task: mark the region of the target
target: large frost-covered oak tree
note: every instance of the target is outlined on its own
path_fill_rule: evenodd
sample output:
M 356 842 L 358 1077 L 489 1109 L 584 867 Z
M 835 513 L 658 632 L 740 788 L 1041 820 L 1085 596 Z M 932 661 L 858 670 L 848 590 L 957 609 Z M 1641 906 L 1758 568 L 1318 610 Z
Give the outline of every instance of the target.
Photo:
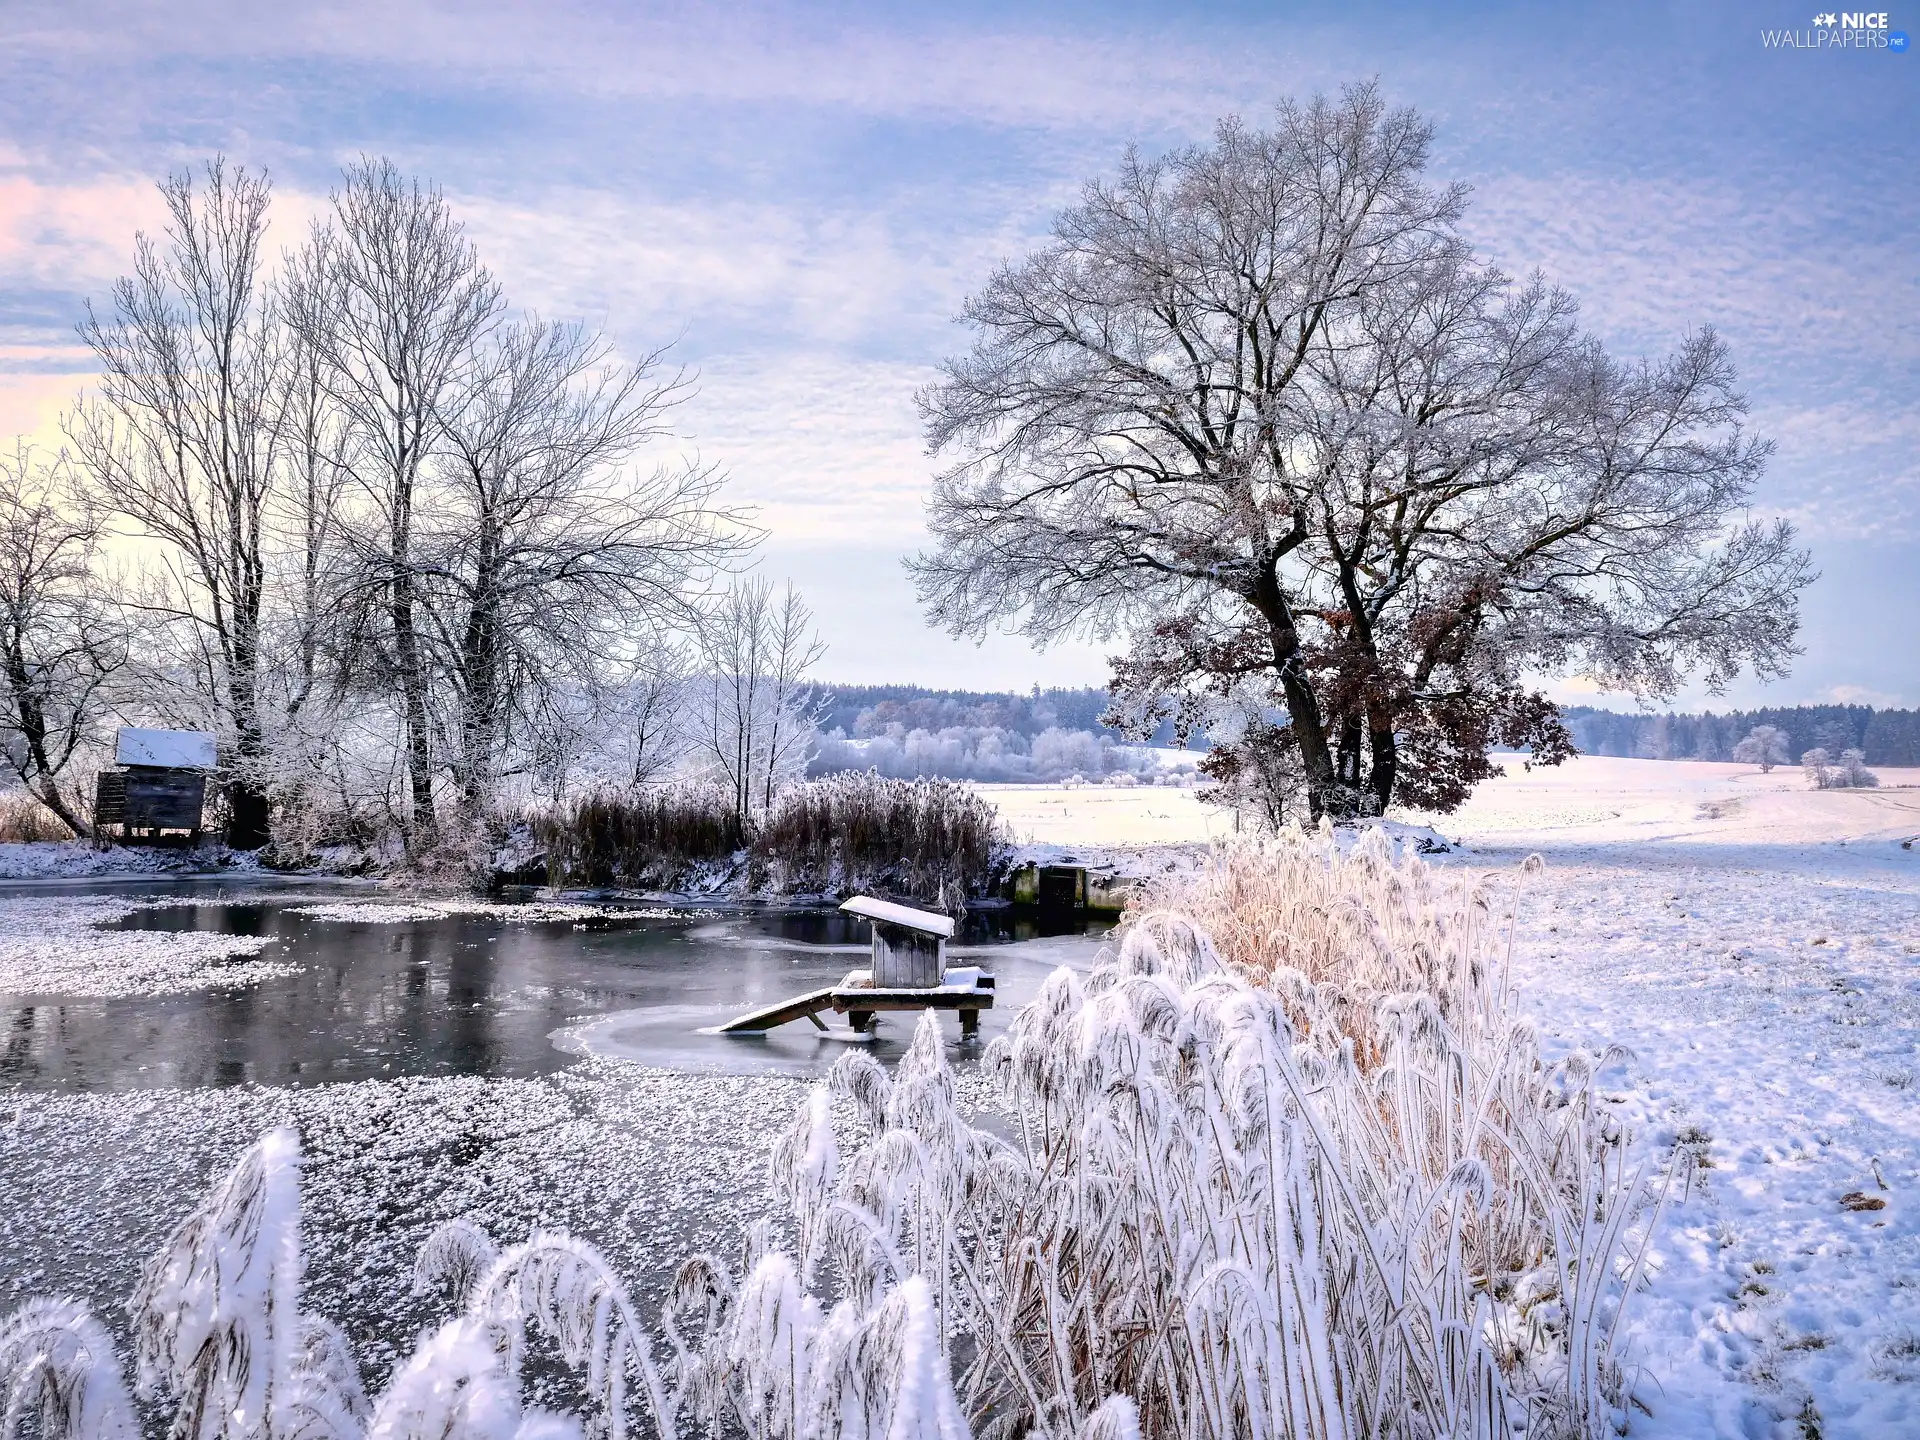
M 937 477 L 929 511 L 935 546 L 909 563 L 931 616 L 962 635 L 1009 623 L 1042 642 L 1073 632 L 1128 638 L 1111 682 L 1121 718 L 1146 730 L 1172 705 L 1183 727 L 1214 732 L 1216 772 L 1306 794 L 1314 814 L 1378 813 L 1391 799 L 1448 810 L 1491 773 L 1490 747 L 1523 744 L 1551 764 L 1572 751 L 1554 706 L 1526 683 L 1530 673 L 1575 672 L 1637 695 L 1663 695 L 1696 671 L 1715 688 L 1746 666 L 1779 675 L 1794 652 L 1798 591 L 1812 577 L 1789 527 L 1744 516 L 1771 445 L 1748 434 L 1725 344 L 1703 328 L 1658 362 L 1622 363 L 1579 327 L 1572 298 L 1538 279 L 1517 283 L 1476 255 L 1459 233 L 1467 192 L 1424 183 L 1432 127 L 1361 85 L 1334 101 L 1282 104 L 1270 131 L 1224 121 L 1212 142 L 1151 160 L 1136 154 L 1058 217 L 1051 242 L 997 271 L 963 311 L 976 340 L 920 398 L 930 449 L 952 461 Z

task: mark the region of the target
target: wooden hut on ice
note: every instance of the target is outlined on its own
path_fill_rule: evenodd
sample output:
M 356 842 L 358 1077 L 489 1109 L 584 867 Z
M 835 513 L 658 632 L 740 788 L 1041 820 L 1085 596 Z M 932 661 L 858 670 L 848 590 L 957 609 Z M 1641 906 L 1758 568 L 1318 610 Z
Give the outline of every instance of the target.
M 953 917 L 867 896 L 857 896 L 841 904 L 841 911 L 870 921 L 872 933 L 871 968 L 849 972 L 839 984 L 753 1011 L 721 1027 L 722 1033 L 759 1034 L 793 1020 L 808 1019 L 822 1032 L 828 1029 L 820 1014 L 830 1009 L 846 1015 L 851 1034 L 869 1035 L 875 1015 L 882 1012 L 953 1008 L 958 1014 L 963 1037 L 978 1034 L 980 1010 L 993 1007 L 995 978 L 978 967 L 947 967 L 946 947 L 956 928 Z

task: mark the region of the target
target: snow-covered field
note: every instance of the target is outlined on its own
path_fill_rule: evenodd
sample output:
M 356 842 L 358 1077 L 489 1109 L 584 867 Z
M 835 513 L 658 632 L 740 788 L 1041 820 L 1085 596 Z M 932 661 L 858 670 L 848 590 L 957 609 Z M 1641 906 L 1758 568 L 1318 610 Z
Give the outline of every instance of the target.
M 1543 1033 L 1564 1045 L 1626 1044 L 1635 1056 L 1615 1071 L 1650 1147 L 1682 1143 L 1702 1159 L 1689 1194 L 1669 1215 L 1660 1249 L 1661 1273 L 1632 1316 L 1629 1360 L 1644 1366 L 1665 1396 L 1635 1433 L 1670 1435 L 1822 1434 L 1830 1437 L 1920 1434 L 1920 972 L 1920 852 L 1899 844 L 1920 831 L 1920 788 L 1810 793 L 1796 769 L 1765 776 L 1735 765 L 1580 758 L 1558 771 L 1510 774 L 1439 825 L 1471 848 L 1451 864 L 1508 865 L 1537 850 L 1549 863 L 1524 896 L 1517 969 Z M 1920 785 L 1920 772 L 1882 771 L 1883 787 Z
M 1084 845 L 1095 842 L 1112 845 L 1141 845 L 1182 843 L 1232 837 L 1235 827 L 1233 812 L 1202 802 L 1199 790 L 1173 787 L 1132 787 L 980 784 L 972 787 L 995 804 L 1017 845 L 1040 844 Z
M 1552 1047 L 1632 1047 L 1608 1075 L 1651 1156 L 1681 1144 L 1702 1162 L 1661 1232 L 1657 1277 L 1629 1314 L 1626 1359 L 1645 1369 L 1654 1414 L 1635 1417 L 1635 1435 L 1920 1435 L 1920 843 L 1920 772 L 1882 771 L 1878 792 L 1808 792 L 1796 770 L 1582 758 L 1557 771 L 1511 773 L 1436 827 L 1465 846 L 1437 862 L 1508 873 L 1535 851 L 1548 867 L 1525 884 L 1516 964 L 1532 1012 Z M 731 1242 L 744 1218 L 766 1212 L 765 1148 L 802 1093 L 793 1080 L 683 1076 L 593 1057 L 557 1075 L 535 1080 L 414 1079 L 316 1087 L 94 1095 L 12 1094 L 0 1121 L 0 1308 L 34 1292 L 77 1291 L 111 1313 L 144 1257 L 214 1167 L 270 1123 L 289 1115 L 308 1133 L 310 1226 L 330 1238 L 312 1254 L 313 1296 L 331 1295 L 341 1318 L 383 1316 L 379 1329 L 356 1325 L 376 1354 L 411 1338 L 405 1262 L 435 1220 L 474 1206 L 509 1240 L 535 1222 L 567 1226 L 600 1242 L 646 1291 L 687 1244 Z M 1193 842 L 1230 832 L 1231 823 L 1187 791 L 987 787 L 1021 839 L 1075 846 Z M 81 914 L 117 901 L 8 901 L 0 924 L 0 986 L 8 947 L 53 940 L 80 977 L 95 976 L 130 932 L 83 933 Z M 188 978 L 269 962 L 244 952 L 162 955 Z M 139 988 L 174 989 L 182 977 L 156 971 Z
M 1809 791 L 1798 769 L 1586 757 L 1531 773 L 1515 762 L 1452 817 L 1410 815 L 1463 845 L 1437 862 L 1506 871 L 1534 852 L 1548 864 L 1524 889 L 1516 969 L 1543 1035 L 1557 1048 L 1627 1045 L 1635 1053 L 1608 1077 L 1635 1116 L 1649 1154 L 1681 1143 L 1702 1161 L 1662 1232 L 1659 1277 L 1630 1313 L 1627 1361 L 1645 1367 L 1658 1400 L 1633 1430 L 1646 1435 L 1920 1436 L 1920 839 L 1920 771 L 1882 769 L 1878 791 Z M 1020 841 L 1154 845 L 1202 842 L 1231 832 L 1231 821 L 1187 790 L 987 786 Z

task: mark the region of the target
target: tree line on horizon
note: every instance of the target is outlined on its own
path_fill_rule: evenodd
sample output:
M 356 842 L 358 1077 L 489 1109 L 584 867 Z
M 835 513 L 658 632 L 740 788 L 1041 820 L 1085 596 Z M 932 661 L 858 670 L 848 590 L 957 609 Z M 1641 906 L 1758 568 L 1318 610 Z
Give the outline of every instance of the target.
M 1920 710 L 1833 704 L 1759 708 L 1748 711 L 1689 713 L 1624 713 L 1582 706 L 1564 708 L 1562 715 L 1582 754 L 1665 760 L 1733 761 L 1735 747 L 1757 727 L 1772 726 L 1782 732 L 1786 754 L 1793 760 L 1817 748 L 1837 757 L 1849 750 L 1860 750 L 1867 765 L 1920 767 Z
M 1734 761 L 1734 748 L 1758 726 L 1777 727 L 1792 758 L 1818 747 L 1835 755 L 1858 748 L 1869 765 L 1920 766 L 1920 709 L 1828 704 L 1696 712 L 1625 712 L 1590 706 L 1565 706 L 1560 711 L 1578 753 L 1623 758 Z M 948 728 L 999 727 L 1031 738 L 1053 727 L 1087 732 L 1119 744 L 1129 739 L 1119 728 L 1102 723 L 1113 698 L 1105 687 L 1032 688 L 1030 692 L 946 689 L 907 684 L 842 684 L 823 681 L 816 689 L 823 732 L 841 731 L 854 738 L 881 733 L 892 723 L 933 732 Z M 1170 721 L 1145 743 L 1166 747 L 1177 743 Z M 1205 750 L 1203 735 L 1190 748 Z

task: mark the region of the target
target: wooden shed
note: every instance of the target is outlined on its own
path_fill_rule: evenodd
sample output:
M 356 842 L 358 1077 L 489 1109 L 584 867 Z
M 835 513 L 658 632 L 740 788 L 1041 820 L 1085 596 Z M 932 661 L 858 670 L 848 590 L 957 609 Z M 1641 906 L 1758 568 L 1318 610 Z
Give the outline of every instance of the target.
M 212 733 L 123 727 L 118 732 L 116 750 L 117 769 L 103 771 L 98 778 L 95 799 L 95 836 L 102 841 L 117 838 L 124 843 L 167 843 L 168 839 L 197 844 L 202 830 L 207 772 L 217 766 L 217 743 Z
M 879 988 L 927 988 L 940 986 L 945 969 L 946 944 L 955 931 L 955 921 L 949 916 L 861 895 L 842 903 L 840 910 L 872 921 L 872 983 Z

